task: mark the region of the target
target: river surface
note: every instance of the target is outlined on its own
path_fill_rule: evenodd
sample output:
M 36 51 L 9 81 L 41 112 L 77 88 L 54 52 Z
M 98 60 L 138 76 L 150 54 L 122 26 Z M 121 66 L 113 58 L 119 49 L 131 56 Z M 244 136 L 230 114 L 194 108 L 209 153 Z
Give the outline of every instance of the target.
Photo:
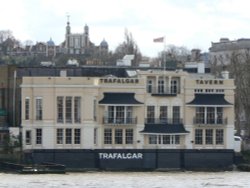
M 243 187 L 250 188 L 250 172 L 242 172 L 232 171 L 230 172 L 94 172 L 78 173 L 56 174 L 27 175 L 0 173 L 0 188 L 34 188 L 32 187 L 41 188 L 104 188 L 176 188 L 201 188 L 205 187 L 211 188 L 215 187 L 224 188 L 241 188 Z

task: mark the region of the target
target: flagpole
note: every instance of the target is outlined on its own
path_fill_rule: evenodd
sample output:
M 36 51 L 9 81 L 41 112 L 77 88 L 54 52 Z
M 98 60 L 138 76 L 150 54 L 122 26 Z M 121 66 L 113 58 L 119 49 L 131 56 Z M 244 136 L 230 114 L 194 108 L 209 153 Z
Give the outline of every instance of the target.
M 166 52 L 165 54 L 166 50 L 166 44 L 165 35 L 163 38 L 163 68 L 165 72 L 165 66 L 166 56 Z
M 163 45 L 163 81 L 164 85 L 165 85 L 163 90 L 166 90 L 162 92 L 166 93 L 165 92 L 167 93 L 166 88 L 166 82 L 165 84 L 166 80 L 166 69 L 165 71 L 166 67 L 166 39 L 164 38 L 166 38 L 164 35 L 163 43 L 164 47 Z

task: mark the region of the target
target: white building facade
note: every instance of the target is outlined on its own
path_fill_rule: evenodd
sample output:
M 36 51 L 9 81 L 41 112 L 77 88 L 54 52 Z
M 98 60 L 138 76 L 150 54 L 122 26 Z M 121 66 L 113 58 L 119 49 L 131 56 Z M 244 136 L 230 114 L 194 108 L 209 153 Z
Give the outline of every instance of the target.
M 118 150 L 124 152 L 129 150 L 133 151 L 162 150 L 182 151 L 195 150 L 218 150 L 229 151 L 233 150 L 234 116 L 234 81 L 230 79 L 223 79 L 205 75 L 192 75 L 181 70 L 175 71 L 149 70 L 145 71 L 137 71 L 137 76 L 132 78 L 112 77 L 69 77 L 65 75 L 60 77 L 24 77 L 21 87 L 22 93 L 22 124 L 23 148 L 24 152 L 43 151 L 54 151 L 103 150 L 112 152 Z

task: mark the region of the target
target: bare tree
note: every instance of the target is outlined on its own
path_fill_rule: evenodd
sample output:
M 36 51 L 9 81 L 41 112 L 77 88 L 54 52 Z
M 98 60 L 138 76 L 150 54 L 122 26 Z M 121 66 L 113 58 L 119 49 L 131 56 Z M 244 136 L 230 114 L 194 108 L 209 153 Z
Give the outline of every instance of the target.
M 243 52 L 234 51 L 231 55 L 231 61 L 230 65 L 228 67 L 233 76 L 235 80 L 235 84 L 237 88 L 235 94 L 235 105 L 236 123 L 236 127 L 239 134 L 241 129 L 240 124 L 240 122 L 243 116 L 245 120 L 245 125 L 247 129 L 247 135 L 250 136 L 250 84 L 250 53 L 249 49 L 248 49 Z
M 133 54 L 135 56 L 133 64 L 133 66 L 138 66 L 142 56 L 138 46 L 135 41 L 131 33 L 126 29 L 125 28 L 124 38 L 124 42 L 119 45 L 118 46 L 115 50 L 114 55 L 115 56 L 118 58 L 122 58 L 125 55 L 129 54 Z
M 28 40 L 24 41 L 23 45 L 24 43 L 24 46 L 30 46 L 34 45 L 33 41 L 31 40 Z
M 159 66 L 163 66 L 164 64 L 163 62 L 165 62 L 165 65 L 169 62 L 174 62 L 177 64 L 182 64 L 188 61 L 190 57 L 191 53 L 191 51 L 185 47 L 183 46 L 168 45 L 164 51 L 163 51 L 158 54 L 158 58 L 155 59 L 155 61 L 157 61 Z
M 14 39 L 14 37 L 12 31 L 8 30 L 0 30 L 0 44 L 7 40 L 9 38 L 10 39 Z

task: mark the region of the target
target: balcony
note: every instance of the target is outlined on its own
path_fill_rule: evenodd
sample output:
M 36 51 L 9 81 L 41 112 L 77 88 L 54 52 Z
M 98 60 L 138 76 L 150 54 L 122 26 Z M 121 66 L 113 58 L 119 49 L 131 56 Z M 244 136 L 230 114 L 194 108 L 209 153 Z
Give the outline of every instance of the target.
M 223 118 L 225 119 L 221 118 L 207 119 L 194 117 L 193 120 L 193 124 L 196 125 L 226 125 L 228 122 L 227 118 Z
M 151 93 L 152 96 L 167 96 L 174 97 L 178 95 L 176 94 L 180 93 L 176 90 L 172 90 L 172 91 L 168 88 L 161 88 L 153 87 L 152 89 L 151 87 L 151 91 L 149 88 L 148 93 Z
M 172 125 L 177 124 L 182 124 L 183 122 L 183 120 L 179 118 L 173 118 L 175 119 L 167 118 L 145 118 L 145 123 L 148 124 L 169 124 L 167 125 L 174 124 Z
M 106 125 L 133 125 L 137 124 L 137 118 L 114 118 L 104 117 L 103 120 L 103 124 Z

